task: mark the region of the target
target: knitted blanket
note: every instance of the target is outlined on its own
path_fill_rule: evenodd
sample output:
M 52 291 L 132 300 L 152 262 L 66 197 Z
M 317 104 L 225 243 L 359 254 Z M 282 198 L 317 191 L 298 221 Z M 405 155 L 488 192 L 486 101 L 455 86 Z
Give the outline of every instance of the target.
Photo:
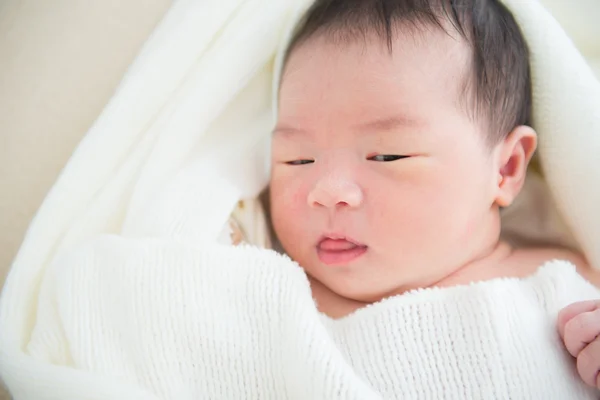
M 296 359 L 283 373 L 287 393 L 308 393 L 307 381 L 343 398 L 347 387 L 339 382 L 354 382 L 351 398 L 369 398 L 373 391 L 357 377 L 318 322 L 304 273 L 289 260 L 266 250 L 221 245 L 228 219 L 240 199 L 255 198 L 268 182 L 269 134 L 273 124 L 273 81 L 277 82 L 281 57 L 273 58 L 285 45 L 290 31 L 307 1 L 276 2 L 267 0 L 176 1 L 129 71 L 108 106 L 77 149 L 35 217 L 6 282 L 0 305 L 0 374 L 16 399 L 195 398 L 197 385 L 219 385 L 215 392 L 227 398 L 228 388 L 250 383 L 236 379 L 237 357 L 254 344 L 278 338 L 279 346 L 264 357 L 278 358 L 279 347 L 298 353 L 309 351 L 330 355 L 320 366 L 304 364 Z M 600 84 L 559 26 L 536 1 L 505 0 L 520 24 L 531 49 L 534 95 L 534 126 L 540 135 L 539 155 L 551 210 L 563 220 L 565 234 L 572 235 L 593 266 L 600 267 L 600 212 L 600 174 L 596 155 L 600 153 Z M 197 383 L 188 368 L 217 368 L 211 361 L 190 358 L 195 336 L 185 335 L 165 316 L 190 317 L 200 327 L 203 321 L 192 318 L 207 304 L 187 302 L 184 288 L 179 286 L 189 276 L 207 283 L 199 288 L 216 297 L 244 293 L 218 311 L 225 321 L 243 310 L 249 320 L 260 310 L 278 314 L 261 321 L 282 321 L 274 317 L 289 309 L 272 306 L 284 298 L 299 320 L 314 320 L 306 337 L 318 340 L 300 345 L 292 331 L 304 325 L 247 325 L 246 340 L 238 343 L 233 331 L 202 329 L 213 334 L 200 342 L 226 359 L 231 381 Z M 231 278 L 242 269 L 287 270 L 277 278 L 269 274 L 246 274 L 244 283 Z M 93 303 L 108 310 L 124 306 L 124 312 L 101 320 L 102 310 L 82 307 L 94 296 L 103 296 Z M 256 367 L 257 382 L 274 372 Z M 100 368 L 91 368 L 94 359 L 113 357 Z M 529 205 L 517 212 L 527 217 L 538 204 Z M 159 326 L 165 337 L 157 341 L 151 337 Z M 136 335 L 128 335 L 125 326 L 137 324 Z M 91 350 L 85 354 L 75 351 L 83 346 Z M 301 372 L 310 378 L 294 380 Z M 256 388 L 242 386 L 247 394 Z

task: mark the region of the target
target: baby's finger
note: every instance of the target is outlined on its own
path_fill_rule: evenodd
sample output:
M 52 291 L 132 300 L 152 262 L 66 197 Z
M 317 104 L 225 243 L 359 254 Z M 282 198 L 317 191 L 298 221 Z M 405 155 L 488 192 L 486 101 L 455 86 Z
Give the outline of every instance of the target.
M 600 340 L 595 340 L 583 349 L 577 358 L 577 369 L 580 376 L 585 383 L 593 387 L 597 387 L 600 369 Z
M 600 333 L 600 309 L 597 309 L 591 312 L 585 312 L 575 316 L 568 321 L 565 326 L 563 339 L 564 339 L 565 346 L 571 355 L 578 357 L 581 351 L 589 344 L 593 342 Z M 600 347 L 598 350 L 600 356 Z
M 574 303 L 569 305 L 561 310 L 558 315 L 558 327 L 560 335 L 564 340 L 565 327 L 568 322 L 574 317 L 582 313 L 587 312 L 593 311 L 598 308 L 600 308 L 600 300 L 593 300 L 587 301 Z

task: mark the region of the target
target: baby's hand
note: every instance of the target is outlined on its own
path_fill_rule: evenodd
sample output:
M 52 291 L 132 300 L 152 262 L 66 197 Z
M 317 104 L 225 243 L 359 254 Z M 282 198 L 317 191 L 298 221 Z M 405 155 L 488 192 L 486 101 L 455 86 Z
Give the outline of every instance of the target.
M 559 332 L 567 349 L 571 355 L 577 359 L 577 369 L 580 376 L 586 384 L 595 387 L 600 388 L 600 314 L 600 300 L 594 300 L 592 301 L 580 302 L 572 304 L 566 307 L 559 313 L 558 320 L 558 326 Z

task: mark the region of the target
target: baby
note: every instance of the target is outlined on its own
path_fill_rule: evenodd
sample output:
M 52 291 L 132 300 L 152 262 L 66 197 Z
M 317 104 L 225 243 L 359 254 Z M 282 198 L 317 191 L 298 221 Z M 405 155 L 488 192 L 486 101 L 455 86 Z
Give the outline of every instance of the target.
M 279 93 L 278 121 L 273 138 L 270 195 L 272 225 L 284 251 L 306 269 L 319 310 L 334 320 L 342 318 L 367 305 L 417 289 L 445 288 L 498 278 L 524 278 L 535 274 L 548 260 L 565 260 L 577 267 L 581 286 L 573 287 L 572 302 L 588 298 L 577 289 L 589 287 L 593 297 L 600 297 L 586 280 L 598 285 L 600 281 L 580 255 L 558 248 L 514 249 L 500 239 L 500 209 L 511 204 L 524 184 L 527 168 L 536 148 L 536 132 L 530 127 L 532 95 L 527 46 L 511 13 L 497 0 L 389 0 L 317 0 L 295 33 L 288 50 Z M 585 382 L 596 387 L 600 361 L 600 343 L 593 340 L 600 332 L 600 319 L 594 302 L 574 304 L 559 316 L 559 328 L 569 352 L 577 358 L 577 370 Z

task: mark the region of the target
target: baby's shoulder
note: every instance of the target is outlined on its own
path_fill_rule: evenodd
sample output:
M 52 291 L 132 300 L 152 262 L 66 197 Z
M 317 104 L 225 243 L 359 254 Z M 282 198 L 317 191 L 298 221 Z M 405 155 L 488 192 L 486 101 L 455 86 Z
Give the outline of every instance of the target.
M 591 268 L 583 256 L 571 250 L 560 248 L 531 248 L 529 249 L 520 249 L 514 251 L 507 261 L 511 265 L 513 270 L 518 271 L 519 277 L 524 277 L 533 275 L 544 265 L 553 260 L 564 261 L 574 265 L 578 274 L 587 280 L 595 286 L 600 288 L 600 272 Z
M 568 250 L 557 248 L 530 248 L 513 250 L 510 255 L 498 263 L 495 268 L 496 278 L 514 278 L 506 280 L 500 279 L 494 281 L 510 286 L 495 286 L 505 293 L 510 292 L 513 300 L 520 299 L 521 303 L 524 298 L 531 300 L 532 311 L 543 309 L 546 316 L 553 319 L 561 309 L 572 303 L 600 298 L 600 281 L 598 272 L 592 271 L 585 259 L 576 253 Z M 522 304 L 524 311 L 526 306 Z

